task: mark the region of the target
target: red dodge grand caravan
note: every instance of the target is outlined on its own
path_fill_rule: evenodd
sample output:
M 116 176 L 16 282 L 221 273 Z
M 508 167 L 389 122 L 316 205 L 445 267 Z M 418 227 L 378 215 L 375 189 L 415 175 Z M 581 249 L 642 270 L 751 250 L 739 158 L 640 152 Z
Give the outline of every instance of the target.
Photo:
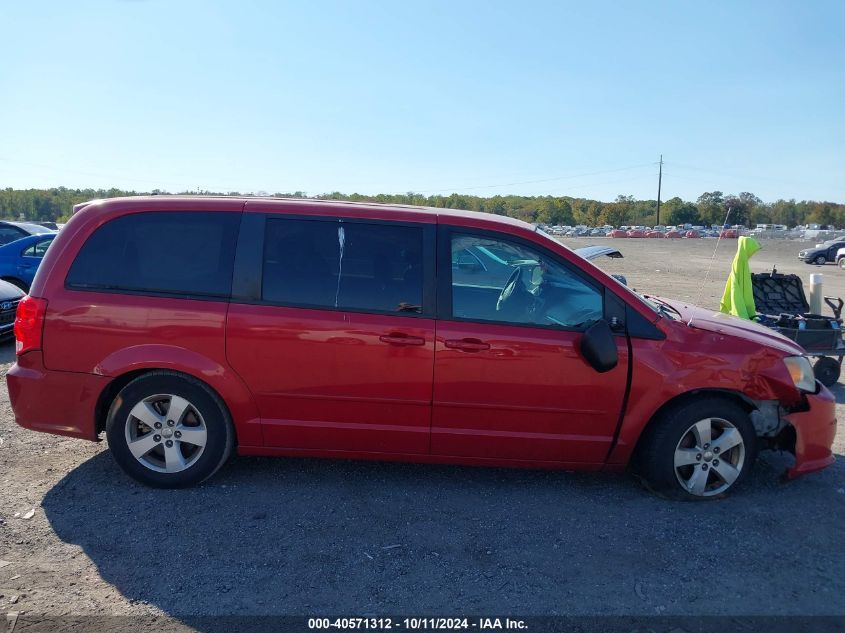
M 92 202 L 76 213 L 54 241 L 16 315 L 17 363 L 6 376 L 17 423 L 30 429 L 95 440 L 104 432 L 115 459 L 130 476 L 151 486 L 182 487 L 209 478 L 236 451 L 243 455 L 310 456 L 593 470 L 635 468 L 653 488 L 682 499 L 719 496 L 745 479 L 760 449 L 785 449 L 795 454 L 791 477 L 831 465 L 836 422 L 832 395 L 814 379 L 810 364 L 796 344 L 756 324 L 679 303 L 638 295 L 547 235 L 522 222 L 483 213 L 320 201 L 153 196 Z

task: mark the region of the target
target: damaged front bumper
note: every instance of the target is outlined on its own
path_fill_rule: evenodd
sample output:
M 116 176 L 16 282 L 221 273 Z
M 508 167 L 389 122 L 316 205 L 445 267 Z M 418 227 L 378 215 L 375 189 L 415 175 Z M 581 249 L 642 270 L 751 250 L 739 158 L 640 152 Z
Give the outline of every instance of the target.
M 795 465 L 787 470 L 786 475 L 789 479 L 820 470 L 832 464 L 835 458 L 832 451 L 832 447 L 836 433 L 837 425 L 835 410 L 835 399 L 831 392 L 820 383 L 817 383 L 818 389 L 815 394 L 806 394 L 807 408 L 800 411 L 787 413 L 784 417 L 794 431 L 794 447 Z

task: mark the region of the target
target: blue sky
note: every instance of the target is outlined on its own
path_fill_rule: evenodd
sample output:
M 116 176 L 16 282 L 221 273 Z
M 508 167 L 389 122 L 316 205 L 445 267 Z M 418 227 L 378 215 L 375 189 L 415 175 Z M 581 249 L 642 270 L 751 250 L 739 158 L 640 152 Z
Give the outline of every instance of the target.
M 765 200 L 780 198 L 845 200 L 845 2 L 525 1 L 376 1 L 226 2 L 169 0 L 76 2 L 3 2 L 0 9 L 0 187 L 82 186 L 177 190 L 304 191 L 311 195 L 329 191 L 568 195 L 609 200 L 621 194 L 655 198 L 658 156 L 664 154 L 664 199 L 677 195 L 692 200 L 705 190 L 751 191 Z

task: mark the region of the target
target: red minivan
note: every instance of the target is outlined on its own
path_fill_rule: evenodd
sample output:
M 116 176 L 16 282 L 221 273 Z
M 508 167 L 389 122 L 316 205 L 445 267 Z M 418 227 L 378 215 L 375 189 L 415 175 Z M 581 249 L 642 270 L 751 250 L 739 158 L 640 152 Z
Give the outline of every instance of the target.
M 17 361 L 6 377 L 17 422 L 26 428 L 93 440 L 105 433 L 114 458 L 129 475 L 150 486 L 183 487 L 208 479 L 232 454 L 351 458 L 589 470 L 634 468 L 654 488 L 679 499 L 717 497 L 744 480 L 760 449 L 785 449 L 795 455 L 790 477 L 831 465 L 836 422 L 832 395 L 814 379 L 810 364 L 797 344 L 759 325 L 677 302 L 639 295 L 530 224 L 498 216 L 473 212 L 313 200 L 152 196 L 91 202 L 76 213 L 55 239 L 16 315 Z

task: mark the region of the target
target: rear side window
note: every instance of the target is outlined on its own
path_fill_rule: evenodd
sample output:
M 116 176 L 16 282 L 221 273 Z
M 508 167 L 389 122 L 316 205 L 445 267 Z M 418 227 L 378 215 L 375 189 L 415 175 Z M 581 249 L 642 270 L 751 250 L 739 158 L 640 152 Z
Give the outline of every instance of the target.
M 383 312 L 420 313 L 422 309 L 423 286 L 422 263 L 423 233 L 421 228 L 402 225 L 388 225 L 326 221 L 270 219 L 267 224 L 264 255 L 262 295 L 264 300 L 283 304 Z
M 228 297 L 231 291 L 234 254 L 240 217 L 240 213 L 166 212 L 147 212 L 120 217 L 101 226 L 86 241 L 68 273 L 66 284 L 69 288 L 112 290 L 146 293 L 217 297 Z
M 52 237 L 51 239 L 39 241 L 31 245 L 22 251 L 21 255 L 27 257 L 43 258 L 48 248 L 52 242 Z

